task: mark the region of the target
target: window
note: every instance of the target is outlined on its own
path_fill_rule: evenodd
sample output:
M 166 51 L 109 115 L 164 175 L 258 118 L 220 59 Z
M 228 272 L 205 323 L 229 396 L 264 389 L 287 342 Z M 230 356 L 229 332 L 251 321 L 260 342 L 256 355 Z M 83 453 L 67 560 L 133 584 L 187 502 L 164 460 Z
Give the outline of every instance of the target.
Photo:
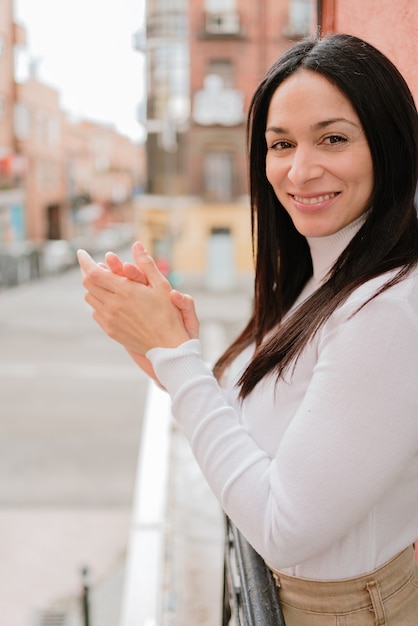
M 47 111 L 43 109 L 39 109 L 36 113 L 35 119 L 36 121 L 36 133 L 37 141 L 39 145 L 48 145 L 49 133 L 49 115 Z
M 21 46 L 15 45 L 13 50 L 14 60 L 14 71 L 15 81 L 20 84 L 25 82 L 29 77 L 30 58 L 27 50 Z
M 205 155 L 204 168 L 204 184 L 205 194 L 210 201 L 227 201 L 231 200 L 233 193 L 233 163 L 232 154 L 225 152 L 210 152 Z
M 221 77 L 225 88 L 233 88 L 234 84 L 234 68 L 233 64 L 230 60 L 226 59 L 219 59 L 215 60 L 209 60 L 207 74 L 210 75 L 214 74 Z
M 193 119 L 197 124 L 206 126 L 218 124 L 224 126 L 234 126 L 243 123 L 245 119 L 244 108 L 244 95 L 241 91 L 229 88 L 224 86 L 224 82 L 222 77 L 216 74 L 210 74 L 205 77 L 203 89 L 198 91 L 194 94 L 193 105 Z
M 235 270 L 234 265 L 234 244 L 230 229 L 229 227 L 220 226 L 212 228 L 208 241 L 207 254 L 207 276 L 206 281 L 208 289 L 213 289 L 219 291 L 227 291 L 233 287 Z
M 28 108 L 26 104 L 22 102 L 16 102 L 14 106 L 14 124 L 16 137 L 20 140 L 24 140 L 28 139 L 30 132 L 30 113 Z
M 207 35 L 212 36 L 235 36 L 240 35 L 241 30 L 240 25 L 240 16 L 236 9 L 236 0 L 205 0 L 205 30 Z
M 60 122 L 58 116 L 54 116 L 49 119 L 48 128 L 48 143 L 52 146 L 56 146 L 60 143 L 61 139 L 61 133 Z
M 302 36 L 309 34 L 311 25 L 312 11 L 312 4 L 310 0 L 290 0 L 289 7 L 289 17 L 288 24 L 285 30 L 285 35 L 289 36 L 293 36 L 297 35 Z
M 209 35 L 225 36 L 240 35 L 240 23 L 239 14 L 236 12 L 227 12 L 223 11 L 218 13 L 212 12 L 206 12 L 205 32 Z

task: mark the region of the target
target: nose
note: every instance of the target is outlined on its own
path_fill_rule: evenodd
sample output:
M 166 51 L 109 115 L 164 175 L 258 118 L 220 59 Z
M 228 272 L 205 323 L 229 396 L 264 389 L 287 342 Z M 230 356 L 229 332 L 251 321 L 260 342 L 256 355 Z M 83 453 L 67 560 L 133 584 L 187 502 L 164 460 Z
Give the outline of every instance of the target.
M 288 179 L 297 187 L 302 187 L 310 181 L 314 179 L 319 178 L 323 175 L 324 168 L 320 163 L 318 155 L 313 146 L 297 146 L 294 150 L 292 156 L 292 160 L 288 174 Z

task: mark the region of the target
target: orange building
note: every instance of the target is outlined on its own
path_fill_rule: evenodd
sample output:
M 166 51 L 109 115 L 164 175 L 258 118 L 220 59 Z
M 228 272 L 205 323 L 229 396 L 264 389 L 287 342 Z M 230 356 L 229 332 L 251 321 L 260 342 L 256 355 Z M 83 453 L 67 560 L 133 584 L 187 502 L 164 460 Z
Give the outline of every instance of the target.
M 64 133 L 64 138 L 67 188 L 67 201 L 72 213 L 72 237 L 85 237 L 95 233 L 114 222 L 132 224 L 134 219 L 132 198 L 136 191 L 143 188 L 145 175 L 145 154 L 143 146 L 139 146 L 126 137 L 117 133 L 112 126 L 85 121 L 73 123 L 66 122 Z
M 269 66 L 290 44 L 290 37 L 301 37 L 309 31 L 309 21 L 301 28 L 292 25 L 288 1 L 266 1 L 250 3 L 245 0 L 230 2 L 227 10 L 221 8 L 223 4 L 197 0 L 189 3 L 190 86 L 192 112 L 188 143 L 189 192 L 212 202 L 230 201 L 247 193 L 247 168 L 245 142 L 245 127 L 246 115 L 253 92 Z
M 19 254 L 19 242 L 29 242 L 40 250 L 47 240 L 69 239 L 77 235 L 102 228 L 109 222 L 132 222 L 132 199 L 137 189 L 143 187 L 145 165 L 144 148 L 117 132 L 112 126 L 87 122 L 72 122 L 61 108 L 59 92 L 41 82 L 36 75 L 36 64 L 31 63 L 29 79 L 16 78 L 16 51 L 25 52 L 26 40 L 24 28 L 14 23 L 13 0 L 1 0 L 0 5 L 0 237 L 1 255 Z M 80 214 L 82 204 L 91 207 Z
M 25 237 L 33 242 L 40 243 L 46 239 L 63 239 L 67 237 L 66 224 L 64 151 L 62 142 L 64 121 L 59 99 L 59 92 L 43 84 L 32 76 L 29 80 L 16 86 L 15 117 L 15 138 L 17 149 L 26 159 L 27 166 L 24 180 L 26 196 L 25 211 Z
M 149 0 L 147 4 L 146 37 L 137 37 L 147 54 L 148 64 L 147 150 L 149 169 L 147 196 L 143 197 L 139 209 L 138 235 L 155 256 L 169 258 L 173 269 L 187 276 L 188 280 L 204 281 L 208 287 L 227 290 L 253 274 L 253 263 L 251 249 L 245 135 L 246 114 L 254 90 L 270 65 L 292 42 L 310 33 L 312 18 L 311 0 L 260 0 L 256 3 L 245 0 L 186 0 L 176 3 L 176 12 L 168 0 Z
M 71 122 L 61 110 L 58 92 L 32 77 L 24 83 L 16 86 L 15 127 L 16 144 L 20 153 L 25 156 L 27 165 L 25 177 L 26 203 L 26 237 L 32 241 L 40 242 L 50 239 L 69 239 L 78 234 L 83 227 L 91 234 L 92 223 L 97 231 L 109 222 L 133 220 L 131 199 L 135 189 L 143 185 L 144 171 L 144 149 L 116 131 L 112 126 L 85 121 Z M 94 202 L 103 209 L 95 212 L 96 217 L 86 224 L 84 219 L 77 220 L 83 204 L 90 205 Z

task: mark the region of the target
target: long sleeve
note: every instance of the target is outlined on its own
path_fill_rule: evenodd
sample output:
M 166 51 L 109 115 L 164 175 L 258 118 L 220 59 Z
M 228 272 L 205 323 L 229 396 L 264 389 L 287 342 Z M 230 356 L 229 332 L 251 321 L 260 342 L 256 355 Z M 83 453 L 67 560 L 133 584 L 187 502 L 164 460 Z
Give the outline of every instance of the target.
M 354 575 L 385 562 L 387 551 L 418 536 L 418 386 L 418 296 L 416 278 L 402 282 L 357 310 L 377 287 L 371 284 L 358 290 L 327 322 L 302 355 L 292 375 L 279 382 L 276 389 L 273 375 L 260 383 L 241 408 L 246 417 L 226 403 L 224 392 L 200 358 L 198 341 L 191 341 L 174 350 L 154 349 L 149 355 L 158 376 L 171 395 L 173 415 L 186 434 L 206 478 L 227 513 L 255 548 L 271 566 L 301 575 L 330 578 Z M 280 399 L 270 405 L 271 423 L 283 421 L 286 427 L 275 431 L 274 454 L 258 442 L 256 406 L 264 406 L 266 397 Z M 352 550 L 362 550 L 363 543 L 367 548 L 363 556 L 353 557 Z M 280 403 L 281 394 L 289 401 L 294 393 L 298 401 Z M 415 502 L 410 494 L 415 489 Z

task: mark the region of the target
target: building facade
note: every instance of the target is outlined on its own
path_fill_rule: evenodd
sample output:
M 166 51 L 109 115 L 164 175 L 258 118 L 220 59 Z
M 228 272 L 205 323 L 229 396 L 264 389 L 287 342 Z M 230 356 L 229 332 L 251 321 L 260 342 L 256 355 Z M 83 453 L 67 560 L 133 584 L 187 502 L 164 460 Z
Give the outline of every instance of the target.
M 13 129 L 13 116 L 15 96 L 14 65 L 14 50 L 17 43 L 24 44 L 24 32 L 13 23 L 13 0 L 3 0 L 0 4 L 0 241 L 10 242 L 24 237 L 24 188 L 23 184 L 24 160 L 18 152 Z
M 2 0 L 0 4 L 0 257 L 4 260 L 8 256 L 30 248 L 41 249 L 45 242 L 64 239 L 68 240 L 83 234 L 86 239 L 111 222 L 133 222 L 133 197 L 144 186 L 145 160 L 145 149 L 116 131 L 113 126 L 91 122 L 75 122 L 62 110 L 59 92 L 38 80 L 36 63 L 27 61 L 25 29 L 14 22 L 13 0 Z M 21 73 L 17 71 L 17 58 L 25 58 L 27 70 Z
M 174 3 L 167 0 L 148 0 L 145 33 L 142 39 L 148 62 L 147 143 L 149 185 L 138 212 L 140 236 L 156 257 L 166 257 L 174 271 L 186 275 L 189 280 L 201 280 L 214 289 L 229 289 L 252 274 L 253 264 L 250 236 L 250 217 L 248 197 L 245 127 L 248 107 L 255 88 L 272 62 L 293 42 L 309 33 L 312 22 L 312 6 L 310 0 L 261 0 L 254 4 L 243 0 L 180 0 Z M 175 8 L 175 26 L 171 40 L 165 32 L 165 40 L 178 47 L 175 55 L 172 48 L 171 61 L 177 58 L 183 65 L 170 73 L 178 80 L 163 85 L 159 79 L 165 74 L 157 60 L 167 59 L 167 55 L 157 51 L 165 42 L 155 31 L 155 26 Z M 181 39 L 175 35 L 187 31 L 187 39 Z
M 134 223 L 133 204 L 133 197 L 143 188 L 145 175 L 144 149 L 131 141 L 128 137 L 118 134 L 112 126 L 85 121 L 73 122 L 65 121 L 64 133 L 66 184 L 66 200 L 72 216 L 71 225 L 71 238 L 87 238 L 114 223 L 130 224 Z
M 25 238 L 37 244 L 47 239 L 66 239 L 65 172 L 64 164 L 63 133 L 64 117 L 61 111 L 58 92 L 38 81 L 35 76 L 31 76 L 26 82 L 16 85 L 16 99 L 14 103 L 15 118 L 14 131 L 17 151 L 25 158 L 26 166 L 23 182 L 25 191 Z

